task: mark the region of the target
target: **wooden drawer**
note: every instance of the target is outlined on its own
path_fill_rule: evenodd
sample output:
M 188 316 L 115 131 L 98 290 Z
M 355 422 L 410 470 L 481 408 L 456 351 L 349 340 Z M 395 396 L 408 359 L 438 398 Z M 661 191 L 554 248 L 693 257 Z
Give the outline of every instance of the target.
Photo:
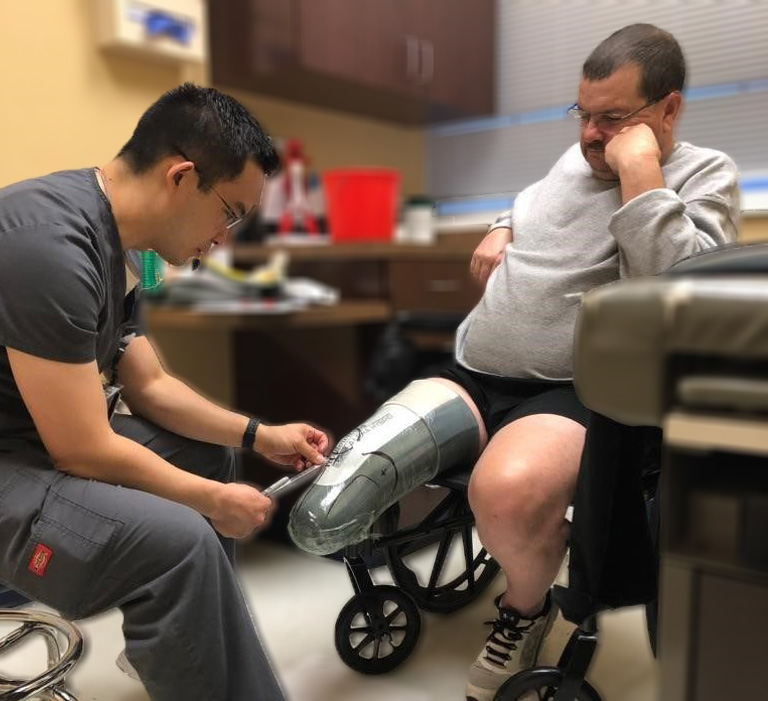
M 480 287 L 471 279 L 469 271 L 469 262 L 393 261 L 390 265 L 390 292 L 394 310 L 445 311 L 468 311 L 472 309 L 482 294 Z
M 307 277 L 321 282 L 339 290 L 342 299 L 351 299 L 355 300 L 368 299 L 387 299 L 389 295 L 387 266 L 385 262 L 373 260 L 292 260 L 290 264 L 290 277 Z

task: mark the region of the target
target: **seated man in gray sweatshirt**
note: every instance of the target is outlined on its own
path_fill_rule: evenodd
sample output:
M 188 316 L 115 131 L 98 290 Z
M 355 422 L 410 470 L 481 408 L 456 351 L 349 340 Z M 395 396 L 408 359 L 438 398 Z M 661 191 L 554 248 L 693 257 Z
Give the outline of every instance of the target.
M 481 542 L 503 568 L 507 586 L 495 601 L 498 611 L 489 639 L 470 670 L 467 697 L 476 701 L 489 701 L 507 677 L 533 664 L 557 613 L 548 593 L 566 551 L 568 525 L 564 517 L 573 496 L 588 416 L 572 387 L 572 336 L 582 294 L 593 288 L 626 277 L 654 275 L 698 251 L 736 239 L 739 206 L 736 166 L 725 154 L 674 140 L 685 79 L 685 61 L 675 37 L 651 25 L 637 24 L 623 28 L 604 40 L 585 61 L 576 104 L 568 110 L 580 122 L 580 141 L 565 152 L 545 178 L 524 190 L 516 199 L 514 210 L 499 217 L 472 257 L 471 271 L 486 288 L 481 300 L 457 331 L 456 366 L 438 379 L 414 383 L 381 408 L 375 418 L 340 442 L 321 481 L 305 494 L 292 518 L 292 533 L 299 543 L 317 551 L 324 536 L 333 534 L 331 549 L 338 547 L 354 520 L 346 507 L 334 510 L 344 497 L 344 485 L 371 482 L 355 479 L 355 473 L 383 451 L 389 463 L 415 470 L 413 451 L 399 455 L 394 427 L 399 422 L 412 437 L 419 417 L 440 457 L 431 462 L 437 472 L 449 465 L 440 435 L 454 441 L 464 435 L 467 449 L 478 455 L 468 490 Z M 358 497 L 348 501 L 372 519 L 384 504 L 363 505 Z M 376 431 L 383 433 L 381 450 L 374 446 Z M 392 484 L 411 484 L 402 474 Z M 451 431 L 434 429 L 451 421 Z

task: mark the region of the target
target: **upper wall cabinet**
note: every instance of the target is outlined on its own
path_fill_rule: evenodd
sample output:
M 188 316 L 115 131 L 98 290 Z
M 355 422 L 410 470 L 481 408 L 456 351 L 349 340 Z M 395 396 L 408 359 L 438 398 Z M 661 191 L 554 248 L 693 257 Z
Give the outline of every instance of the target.
M 494 107 L 495 37 L 494 16 L 495 0 L 212 0 L 209 4 L 212 76 L 216 84 L 407 124 L 418 124 L 492 114 Z

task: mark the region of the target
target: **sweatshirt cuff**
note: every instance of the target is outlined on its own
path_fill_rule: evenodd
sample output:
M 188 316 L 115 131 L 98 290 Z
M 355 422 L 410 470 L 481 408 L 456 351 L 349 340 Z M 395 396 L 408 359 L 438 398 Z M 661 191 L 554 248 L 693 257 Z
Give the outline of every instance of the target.
M 511 210 L 501 213 L 490 226 L 487 233 L 499 228 L 512 228 L 512 214 Z

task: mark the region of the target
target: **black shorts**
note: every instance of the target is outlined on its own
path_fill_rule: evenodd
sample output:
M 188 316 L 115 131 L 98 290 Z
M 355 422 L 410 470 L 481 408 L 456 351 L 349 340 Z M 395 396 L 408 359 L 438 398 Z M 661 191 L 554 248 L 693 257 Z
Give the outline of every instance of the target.
M 526 416 L 540 414 L 555 414 L 571 419 L 585 427 L 587 426 L 590 412 L 577 397 L 572 382 L 498 377 L 473 371 L 456 364 L 445 370 L 439 376 L 457 383 L 467 391 L 479 410 L 490 438 L 502 428 L 513 421 Z

